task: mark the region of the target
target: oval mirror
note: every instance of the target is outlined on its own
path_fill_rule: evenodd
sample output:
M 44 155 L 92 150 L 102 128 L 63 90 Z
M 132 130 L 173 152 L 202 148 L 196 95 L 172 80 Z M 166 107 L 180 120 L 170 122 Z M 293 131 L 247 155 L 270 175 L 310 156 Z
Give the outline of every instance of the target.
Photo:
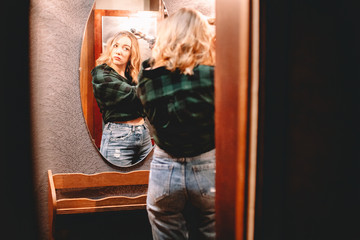
M 158 9 L 164 9 L 161 1 L 157 0 L 130 1 L 124 0 L 96 0 L 87 22 L 84 32 L 80 58 L 80 91 L 83 113 L 88 129 L 88 131 L 94 145 L 102 156 L 109 163 L 118 167 L 128 167 L 133 166 L 146 159 L 147 152 L 138 157 L 136 155 L 129 161 L 118 161 L 112 157 L 120 157 L 120 150 L 115 149 L 111 152 L 111 156 L 103 154 L 100 153 L 100 149 L 101 141 L 104 128 L 109 121 L 105 122 L 94 94 L 92 82 L 92 76 L 91 72 L 96 66 L 96 60 L 105 49 L 107 40 L 120 31 L 126 31 L 131 32 L 136 36 L 140 51 L 141 58 L 141 62 L 149 58 L 151 53 L 151 46 L 155 38 L 157 22 L 161 19 L 164 13 Z M 144 124 L 140 125 L 146 127 L 151 137 L 151 127 L 144 118 Z M 117 138 L 111 137 L 115 141 L 119 141 L 123 140 L 125 136 Z M 152 146 L 153 142 L 151 138 Z

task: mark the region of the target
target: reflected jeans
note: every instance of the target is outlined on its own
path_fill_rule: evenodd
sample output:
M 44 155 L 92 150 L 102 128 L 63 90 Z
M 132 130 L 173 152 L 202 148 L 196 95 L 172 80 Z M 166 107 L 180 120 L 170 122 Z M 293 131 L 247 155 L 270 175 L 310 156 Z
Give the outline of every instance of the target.
M 197 156 L 189 158 L 173 158 L 156 145 L 150 169 L 150 173 L 147 200 L 147 208 L 149 220 L 152 227 L 152 231 L 154 240 L 163 239 L 175 240 L 184 239 L 215 239 L 215 149 Z M 192 219 L 196 219 L 191 222 Z
M 108 122 L 104 126 L 100 148 L 100 153 L 111 163 L 117 166 L 124 167 L 131 166 L 145 159 L 150 152 L 153 148 L 152 144 L 149 130 L 145 124 L 141 125 L 133 125 L 121 123 L 116 123 Z

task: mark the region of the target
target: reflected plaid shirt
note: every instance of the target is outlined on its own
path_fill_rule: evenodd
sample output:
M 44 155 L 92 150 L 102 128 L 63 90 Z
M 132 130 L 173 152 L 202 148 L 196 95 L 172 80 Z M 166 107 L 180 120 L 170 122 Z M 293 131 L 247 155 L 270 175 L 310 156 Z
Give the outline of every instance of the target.
M 94 95 L 103 117 L 104 122 L 126 121 L 138 118 L 144 116 L 143 108 L 139 99 L 137 96 L 135 83 L 121 76 L 112 68 L 106 64 L 95 66 L 91 73 L 93 77 L 92 82 Z
M 182 74 L 178 71 L 172 72 L 163 67 L 150 70 L 144 70 L 147 63 L 144 62 L 142 71 L 139 76 L 138 95 L 144 107 L 145 113 L 154 129 L 154 140 L 158 146 L 174 157 L 192 157 L 211 150 L 215 147 L 214 142 L 214 66 L 201 65 L 194 67 L 194 75 L 186 75 Z

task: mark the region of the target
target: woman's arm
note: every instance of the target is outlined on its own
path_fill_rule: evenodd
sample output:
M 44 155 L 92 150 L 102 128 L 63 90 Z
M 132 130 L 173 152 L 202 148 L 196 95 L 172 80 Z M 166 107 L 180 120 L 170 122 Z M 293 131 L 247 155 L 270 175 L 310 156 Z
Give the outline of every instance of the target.
M 105 73 L 104 71 L 98 71 L 93 74 L 93 78 L 92 82 L 94 95 L 98 103 L 100 108 L 111 107 L 116 105 L 122 102 L 126 103 L 130 103 L 134 101 L 138 101 L 136 93 L 136 86 L 133 86 L 122 80 L 117 76 L 113 74 L 109 73 Z

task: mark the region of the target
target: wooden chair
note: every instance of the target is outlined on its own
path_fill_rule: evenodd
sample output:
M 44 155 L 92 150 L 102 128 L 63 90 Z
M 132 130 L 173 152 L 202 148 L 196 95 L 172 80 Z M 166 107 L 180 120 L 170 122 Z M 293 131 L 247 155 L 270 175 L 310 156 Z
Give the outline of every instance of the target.
M 50 235 L 50 239 L 53 239 L 54 223 L 55 223 L 56 215 L 89 213 L 111 211 L 142 209 L 146 209 L 146 201 L 147 193 L 134 196 L 114 195 L 114 187 L 121 187 L 139 185 L 143 185 L 147 189 L 149 174 L 148 170 L 135 171 L 127 173 L 111 172 L 104 172 L 96 174 L 65 173 L 57 174 L 52 174 L 52 170 L 48 170 L 48 199 L 49 221 L 50 227 L 49 231 Z M 113 192 L 104 196 L 104 188 L 111 188 Z M 92 198 L 86 196 L 86 191 L 91 191 Z M 98 196 L 96 196 L 96 192 L 100 192 Z

